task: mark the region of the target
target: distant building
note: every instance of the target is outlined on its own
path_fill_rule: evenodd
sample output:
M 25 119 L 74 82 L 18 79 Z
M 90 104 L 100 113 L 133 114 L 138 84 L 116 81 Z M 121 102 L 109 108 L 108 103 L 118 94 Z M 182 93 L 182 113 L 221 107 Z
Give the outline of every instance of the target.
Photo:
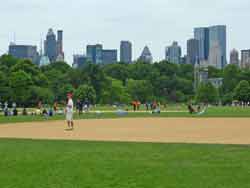
M 239 67 L 244 68 L 250 68 L 250 49 L 248 50 L 242 50 L 241 53 L 241 66 Z
M 174 41 L 172 45 L 167 47 L 166 48 L 165 55 L 165 59 L 170 62 L 172 63 L 179 64 L 181 63 L 181 57 L 182 53 L 181 48 L 178 44 L 178 42 Z
M 226 47 L 227 43 L 226 38 L 226 26 L 224 25 L 219 25 L 215 26 L 207 27 L 195 28 L 194 31 L 194 38 L 199 41 L 199 60 L 210 60 L 208 61 L 210 65 L 216 65 L 217 68 L 223 68 L 225 67 L 227 63 L 226 54 L 227 50 Z M 211 60 L 216 60 L 216 62 L 211 62 Z M 217 56 L 220 55 L 220 57 Z
M 233 49 L 230 53 L 230 64 L 233 64 L 239 67 L 240 67 L 239 56 L 239 52 L 235 49 Z
M 57 33 L 57 58 L 60 59 L 64 60 L 64 56 L 63 45 L 63 32 L 62 30 L 58 30 Z
M 95 64 L 101 64 L 102 62 L 102 54 L 103 46 L 101 44 L 98 44 L 94 45 L 87 45 L 87 57 L 89 61 Z
M 198 39 L 199 51 L 199 60 L 208 60 L 209 54 L 209 28 L 203 27 L 199 28 L 195 28 L 194 31 L 194 37 L 197 41 Z
M 153 59 L 152 54 L 149 49 L 148 46 L 145 46 L 143 50 L 141 55 L 138 60 L 146 63 L 153 63 Z
M 223 68 L 222 59 L 222 52 L 218 42 L 213 42 L 213 44 L 211 45 L 209 57 L 209 66 L 212 66 L 218 69 L 222 69 Z
M 206 81 L 209 82 L 216 88 L 219 89 L 223 84 L 223 78 L 210 78 Z
M 104 49 L 106 50 L 102 50 L 102 63 L 105 64 L 110 64 L 117 63 L 117 50 L 110 50 Z
M 209 49 L 211 53 L 211 50 L 214 50 L 214 48 L 219 48 L 217 53 L 220 53 L 220 57 L 219 62 L 213 63 L 218 65 L 217 67 L 223 68 L 226 66 L 227 62 L 226 54 L 227 56 L 226 49 L 226 44 L 227 46 L 226 39 L 226 26 L 224 25 L 219 25 L 215 26 L 209 27 L 209 44 L 210 48 Z
M 50 63 L 50 61 L 48 57 L 47 56 L 43 56 L 43 55 L 40 57 L 39 64 L 40 67 L 49 65 Z
M 53 30 L 54 29 L 49 29 L 49 30 L 46 36 L 46 40 L 44 42 L 44 52 L 46 57 L 47 55 L 51 62 L 54 62 L 58 60 L 56 59 L 64 59 L 63 44 L 63 31 L 59 30 L 58 33 L 58 39 L 56 39 L 56 36 Z
M 81 67 L 88 62 L 88 60 L 87 56 L 83 55 L 73 55 L 73 66 L 72 64 L 73 68 L 80 68 Z
M 57 57 L 57 45 L 56 36 L 53 31 L 54 30 L 50 29 L 49 30 L 47 34 L 46 39 L 44 43 L 44 50 L 45 56 L 49 56 L 48 57 L 51 62 L 55 62 Z
M 209 78 L 208 72 L 208 68 L 207 68 L 205 60 L 201 61 L 201 62 L 205 63 L 205 64 L 201 64 L 197 62 L 195 65 L 194 72 L 194 88 L 196 92 L 198 88 L 201 83 L 211 83 L 214 87 L 218 89 L 219 88 L 223 85 L 223 78 Z
M 28 59 L 32 61 L 33 63 L 38 64 L 38 55 L 37 48 L 36 46 L 28 45 L 22 45 L 10 44 L 9 47 L 9 51 L 8 53 L 14 57 L 22 59 Z
M 190 64 L 195 65 L 196 62 L 199 58 L 199 41 L 196 39 L 189 39 L 187 42 L 187 63 Z
M 121 41 L 120 46 L 120 62 L 127 63 L 132 63 L 132 43 L 128 41 Z
M 183 64 L 187 64 L 187 56 L 185 54 L 182 58 L 181 56 L 181 60 L 180 63 Z

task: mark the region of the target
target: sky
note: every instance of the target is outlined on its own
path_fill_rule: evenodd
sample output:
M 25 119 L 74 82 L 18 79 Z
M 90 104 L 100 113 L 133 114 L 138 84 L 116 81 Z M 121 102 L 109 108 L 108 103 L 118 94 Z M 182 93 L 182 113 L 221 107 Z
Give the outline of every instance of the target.
M 249 22 L 250 16 L 250 0 L 240 0 L 236 1 L 228 0 L 145 0 L 74 0 L 70 1 L 60 0 L 0 0 L 1 4 L 0 9 L 0 18 L 1 22 L 0 33 L 0 54 L 6 53 L 8 49 L 8 44 L 15 39 L 17 44 L 26 44 L 37 45 L 39 49 L 41 39 L 44 39 L 49 28 L 56 30 L 61 29 L 64 31 L 64 50 L 68 64 L 73 62 L 72 54 L 85 53 L 85 45 L 90 44 L 102 43 L 105 49 L 119 49 L 120 40 L 130 40 L 133 44 L 133 59 L 137 59 L 145 45 L 148 45 L 153 55 L 154 61 L 164 59 L 165 47 L 171 45 L 173 41 L 178 41 L 182 48 L 184 54 L 186 54 L 186 41 L 193 37 L 193 28 L 214 25 L 227 25 L 227 53 L 229 58 L 229 53 L 232 48 L 240 50 L 250 48 L 250 26 Z

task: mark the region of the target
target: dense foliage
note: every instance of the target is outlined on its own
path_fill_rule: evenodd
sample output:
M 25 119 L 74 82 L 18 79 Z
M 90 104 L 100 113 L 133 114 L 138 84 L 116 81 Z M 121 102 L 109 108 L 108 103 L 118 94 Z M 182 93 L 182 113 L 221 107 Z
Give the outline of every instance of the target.
M 36 105 L 40 99 L 44 103 L 52 104 L 54 101 L 65 102 L 67 92 L 73 92 L 75 99 L 85 100 L 87 98 L 91 103 L 106 104 L 123 103 L 128 104 L 133 100 L 140 100 L 142 103 L 155 100 L 163 103 L 176 102 L 187 102 L 192 99 L 197 99 L 198 102 L 205 102 L 214 103 L 221 101 L 224 103 L 230 103 L 234 100 L 246 100 L 250 99 L 249 88 L 246 83 L 240 83 L 243 79 L 247 83 L 250 79 L 250 70 L 241 70 L 235 66 L 229 65 L 223 70 L 219 70 L 209 67 L 209 77 L 223 77 L 223 86 L 217 90 L 210 84 L 205 84 L 201 85 L 196 94 L 193 89 L 194 77 L 194 69 L 192 65 L 185 64 L 177 65 L 163 61 L 153 64 L 148 64 L 140 62 L 129 64 L 130 65 L 121 63 L 105 65 L 98 65 L 89 63 L 78 69 L 74 69 L 64 62 L 59 62 L 53 63 L 47 66 L 39 67 L 28 60 L 20 60 L 4 54 L 0 59 L 0 101 L 15 101 L 19 105 L 25 105 L 29 106 Z M 238 95 L 244 90 L 244 96 Z M 248 87 L 248 89 L 243 88 Z

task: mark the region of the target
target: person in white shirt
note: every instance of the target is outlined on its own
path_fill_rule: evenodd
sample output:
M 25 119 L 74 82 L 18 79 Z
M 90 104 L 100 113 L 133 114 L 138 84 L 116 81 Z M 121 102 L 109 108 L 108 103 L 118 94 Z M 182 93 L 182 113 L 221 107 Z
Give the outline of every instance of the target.
M 70 92 L 68 95 L 67 93 L 68 102 L 67 100 L 66 113 L 66 117 L 67 123 L 69 128 L 72 129 L 74 128 L 73 115 L 74 104 L 72 99 L 72 95 Z

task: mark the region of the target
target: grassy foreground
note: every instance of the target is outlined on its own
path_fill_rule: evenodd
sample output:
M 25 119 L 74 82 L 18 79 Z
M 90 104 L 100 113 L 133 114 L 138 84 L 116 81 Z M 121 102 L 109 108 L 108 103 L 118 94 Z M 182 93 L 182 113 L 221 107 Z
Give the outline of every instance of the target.
M 139 143 L 86 142 L 76 141 L 46 141 L 16 140 L 0 139 L 0 188 L 10 188 L 14 187 L 23 188 L 111 188 L 163 188 L 167 187 L 176 188 L 184 188 L 188 187 L 197 188 L 245 188 L 250 187 L 250 146 L 245 146 L 203 145 L 181 144 L 161 144 Z
M 232 107 L 209 107 L 205 113 L 201 115 L 192 115 L 187 112 L 183 111 L 173 111 L 163 112 L 160 114 L 153 114 L 149 112 L 131 112 L 131 111 L 126 115 L 117 115 L 116 111 L 111 112 L 104 112 L 100 114 L 93 112 L 81 115 L 75 114 L 74 119 L 103 119 L 124 118 L 136 118 L 159 117 L 163 118 L 178 117 L 199 118 L 203 118 L 216 117 L 220 118 L 229 117 L 235 117 L 233 118 L 241 117 L 250 118 L 250 108 Z M 5 117 L 2 115 L 0 115 L 0 124 L 7 123 L 29 122 L 38 121 L 60 120 L 64 120 L 65 119 L 64 115 L 57 115 L 53 117 L 51 117 L 47 119 L 45 117 L 41 116 L 25 116 L 9 117 Z

